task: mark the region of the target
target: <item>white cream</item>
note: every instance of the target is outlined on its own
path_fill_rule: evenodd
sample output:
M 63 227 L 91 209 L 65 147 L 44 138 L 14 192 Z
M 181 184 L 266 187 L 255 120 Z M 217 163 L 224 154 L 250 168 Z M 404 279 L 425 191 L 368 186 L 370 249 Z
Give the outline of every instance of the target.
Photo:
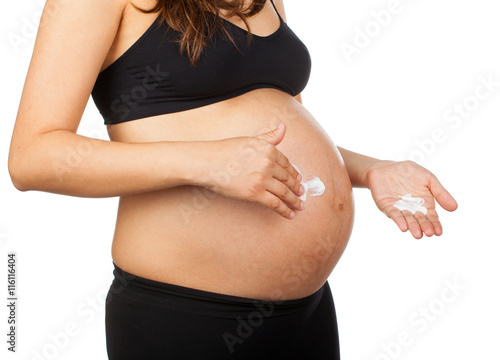
M 414 214 L 418 211 L 422 212 L 425 216 L 427 213 L 427 208 L 421 205 L 425 204 L 425 200 L 421 198 L 417 197 L 412 197 L 412 195 L 411 194 L 407 194 L 403 196 L 399 196 L 401 199 L 394 204 L 395 207 L 402 211 L 403 210 L 407 210 L 411 212 Z
M 302 176 L 301 184 L 303 185 L 305 191 L 304 194 L 299 197 L 301 200 L 305 201 L 308 193 L 311 196 L 319 196 L 323 194 L 325 190 L 325 186 L 323 182 L 316 176 L 313 176 L 310 180 L 306 181 L 304 181 L 304 177 Z M 296 166 L 292 164 L 293 167 L 302 175 L 300 171 Z

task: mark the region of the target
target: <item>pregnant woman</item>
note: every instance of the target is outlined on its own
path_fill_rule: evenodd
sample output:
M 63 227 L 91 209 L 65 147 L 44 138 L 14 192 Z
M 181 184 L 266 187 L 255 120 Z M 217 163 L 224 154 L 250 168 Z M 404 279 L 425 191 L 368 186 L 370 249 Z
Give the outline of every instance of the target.
M 411 161 L 378 160 L 337 147 L 301 102 L 301 93 L 308 81 L 312 64 L 307 48 L 287 25 L 282 0 L 169 0 L 160 1 L 98 0 L 48 0 L 43 14 L 16 121 L 9 157 L 9 169 L 14 186 L 21 191 L 36 190 L 82 197 L 120 197 L 112 250 L 115 277 L 106 302 L 106 332 L 108 357 L 113 360 L 144 359 L 340 359 L 335 308 L 327 280 L 346 247 L 353 225 L 352 187 L 370 187 L 376 205 L 404 231 L 410 230 L 415 238 L 442 234 L 434 200 L 450 212 L 458 205 L 433 174 Z M 111 141 L 88 138 L 75 134 L 90 95 L 103 116 Z M 401 210 L 393 205 L 406 193 L 424 200 L 425 211 Z M 324 185 L 323 195 L 304 197 L 304 184 L 316 175 Z M 70 161 L 73 153 L 81 154 L 81 162 Z

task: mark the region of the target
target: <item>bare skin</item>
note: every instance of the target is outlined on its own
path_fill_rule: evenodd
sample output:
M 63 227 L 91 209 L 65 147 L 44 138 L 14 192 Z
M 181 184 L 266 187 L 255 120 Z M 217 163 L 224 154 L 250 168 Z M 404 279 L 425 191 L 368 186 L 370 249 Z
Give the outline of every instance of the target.
M 145 15 L 135 10 L 128 1 L 101 0 L 90 5 L 70 0 L 59 1 L 49 0 L 46 6 L 58 8 L 53 14 L 44 13 L 17 118 L 9 156 L 9 169 L 14 185 L 20 190 L 37 190 L 84 197 L 120 196 L 118 215 L 112 249 L 113 261 L 124 270 L 146 278 L 226 294 L 263 299 L 293 299 L 310 295 L 325 282 L 345 249 L 352 229 L 354 209 L 351 186 L 368 187 L 378 183 L 388 163 L 338 148 L 302 104 L 300 98 L 275 89 L 257 89 L 231 99 L 195 109 L 107 126 L 111 142 L 88 138 L 75 134 L 98 73 L 118 59 L 152 23 L 158 14 Z M 266 37 L 277 29 L 280 21 L 269 1 L 260 13 L 249 19 L 252 33 Z M 304 209 L 298 198 L 301 193 L 298 173 L 290 164 L 296 164 L 306 178 L 316 174 L 325 184 L 327 191 L 320 197 L 308 197 Z M 136 5 L 146 8 L 152 3 L 138 1 Z M 69 161 L 76 151 L 80 161 Z M 280 0 L 276 3 L 286 21 Z M 380 190 L 381 198 L 392 190 Z M 427 237 L 433 234 L 425 223 Z M 229 19 L 239 26 L 244 27 L 237 19 Z

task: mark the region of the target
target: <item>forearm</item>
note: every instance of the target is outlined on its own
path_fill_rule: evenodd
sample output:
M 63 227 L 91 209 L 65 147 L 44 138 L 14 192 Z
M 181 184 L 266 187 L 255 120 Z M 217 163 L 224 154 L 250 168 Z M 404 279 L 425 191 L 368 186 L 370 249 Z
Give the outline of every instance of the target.
M 341 154 L 348 172 L 351 182 L 353 187 L 362 188 L 368 188 L 367 172 L 369 168 L 373 166 L 376 162 L 390 162 L 390 160 L 382 160 L 374 158 L 350 151 L 341 147 L 337 147 Z
M 14 184 L 20 191 L 35 190 L 81 197 L 109 197 L 153 191 L 182 185 L 195 184 L 199 169 L 200 142 L 171 142 L 129 143 L 101 140 L 86 137 L 66 131 L 55 131 L 34 137 L 29 145 L 12 153 L 9 162 L 9 169 Z

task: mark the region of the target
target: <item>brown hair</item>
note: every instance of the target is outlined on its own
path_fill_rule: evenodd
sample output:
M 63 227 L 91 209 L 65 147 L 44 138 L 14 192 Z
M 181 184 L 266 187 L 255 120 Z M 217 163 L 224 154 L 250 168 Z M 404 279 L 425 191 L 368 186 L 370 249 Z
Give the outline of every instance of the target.
M 144 13 L 155 13 L 161 10 L 161 15 L 162 21 L 166 22 L 170 27 L 181 34 L 179 41 L 181 54 L 187 53 L 192 65 L 195 66 L 199 59 L 203 50 L 211 36 L 215 34 L 217 30 L 221 30 L 226 35 L 233 45 L 237 47 L 232 37 L 224 26 L 220 16 L 220 9 L 227 11 L 228 18 L 235 15 L 241 18 L 247 28 L 247 41 L 249 42 L 252 36 L 249 25 L 245 18 L 252 16 L 259 12 L 263 7 L 267 0 L 251 0 L 250 5 L 245 9 L 243 9 L 245 0 L 157 0 L 156 5 L 147 11 L 132 4 L 136 9 Z

